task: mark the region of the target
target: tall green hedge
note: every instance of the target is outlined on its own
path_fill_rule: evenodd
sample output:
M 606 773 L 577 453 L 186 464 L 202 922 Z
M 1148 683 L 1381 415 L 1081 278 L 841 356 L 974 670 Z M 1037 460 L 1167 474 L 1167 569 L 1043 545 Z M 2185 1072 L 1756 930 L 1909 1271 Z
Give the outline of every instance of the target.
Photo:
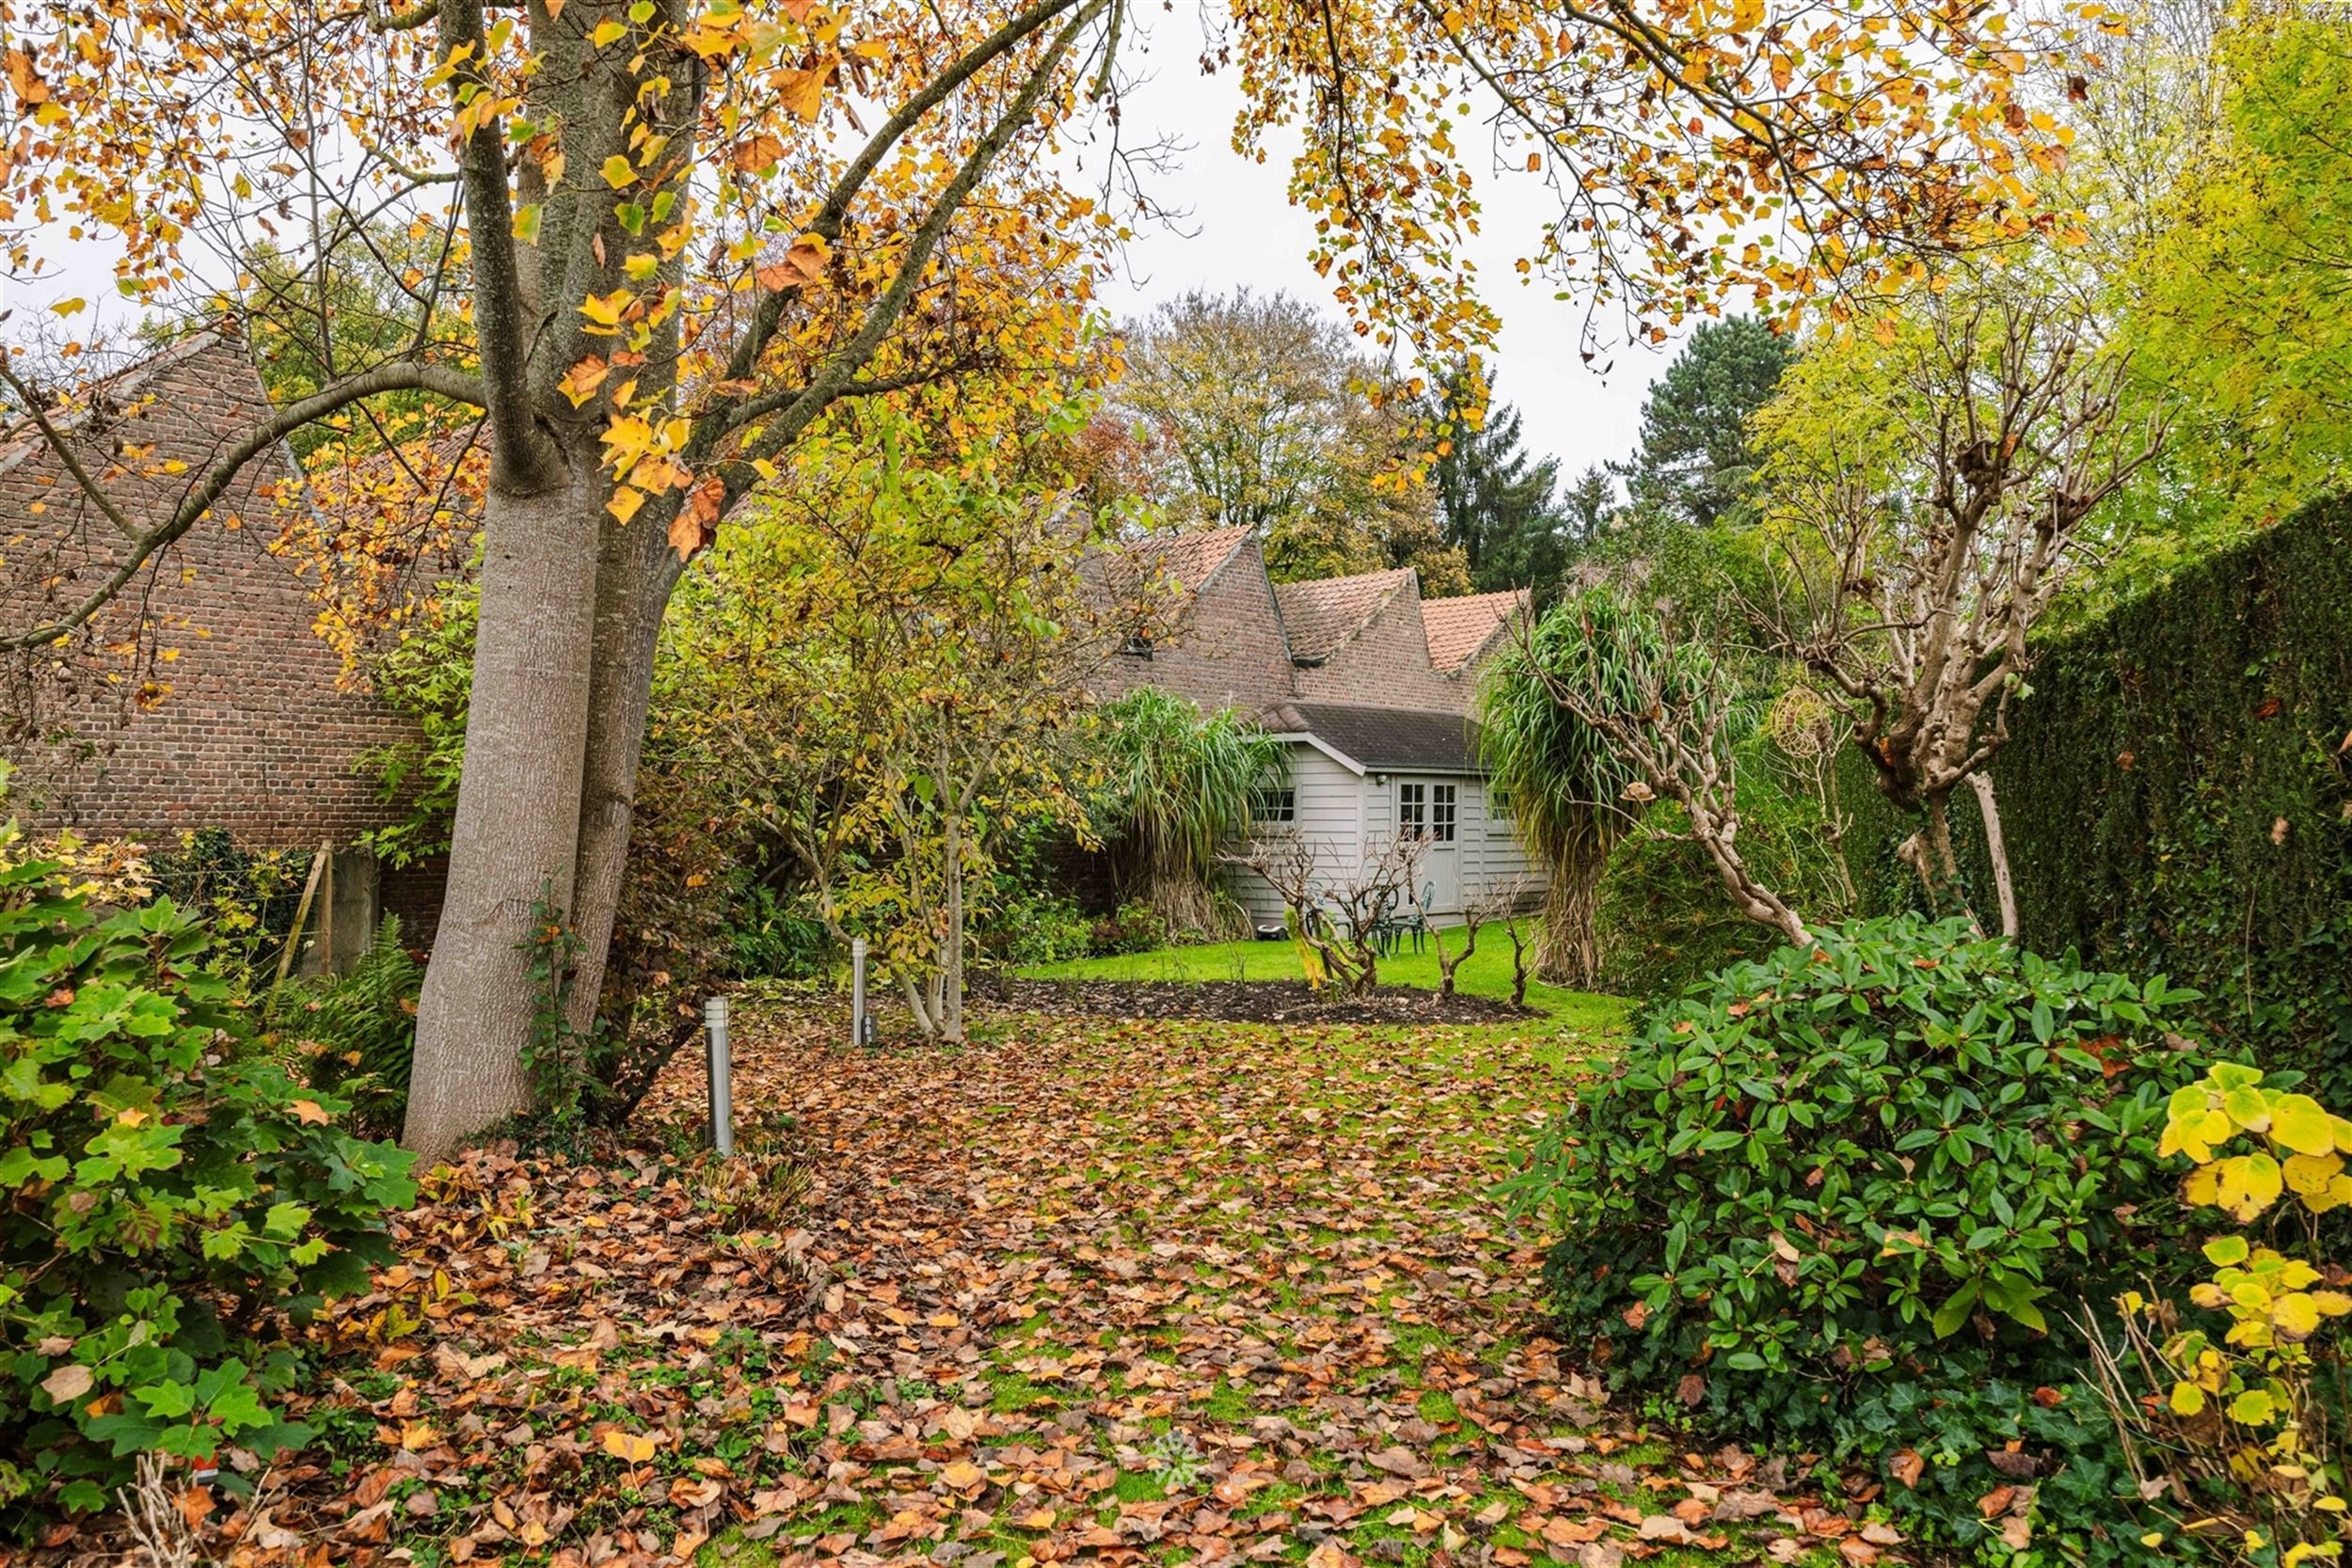
M 2206 992 L 2207 1021 L 2223 1042 L 2249 1045 L 2265 1063 L 2320 1068 L 2334 1085 L 2352 1086 L 2352 497 L 2323 501 L 2045 647 L 1994 772 L 2026 944 L 2051 954 L 2074 945 L 2095 966 L 2143 974 L 2160 972 Z M 1858 869 L 1881 910 L 1914 901 L 1916 882 L 1893 862 L 1893 847 L 1910 831 L 1868 787 L 1855 759 Z M 1955 827 L 1970 853 L 1969 881 L 1980 912 L 1994 908 L 1973 795 L 1955 796 Z

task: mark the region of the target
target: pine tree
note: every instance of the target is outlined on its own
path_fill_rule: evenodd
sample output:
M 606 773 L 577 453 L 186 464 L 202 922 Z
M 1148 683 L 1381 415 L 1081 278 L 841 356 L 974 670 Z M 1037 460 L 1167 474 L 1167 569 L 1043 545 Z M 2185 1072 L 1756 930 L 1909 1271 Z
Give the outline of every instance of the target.
M 1740 505 L 1755 466 L 1748 420 L 1772 395 L 1796 351 L 1788 341 L 1757 321 L 1735 318 L 1701 325 L 1670 364 L 1643 406 L 1640 451 L 1623 469 L 1634 507 L 1704 527 L 1723 518 Z
M 1430 483 L 1436 494 L 1443 540 L 1463 552 L 1473 590 L 1486 592 L 1531 586 L 1548 589 L 1558 580 L 1580 541 L 1580 531 L 1557 499 L 1558 459 L 1534 460 L 1522 448 L 1521 416 L 1513 406 L 1496 404 L 1483 425 L 1474 429 L 1456 416 L 1440 415 L 1447 446 L 1430 468 Z M 1459 372 L 1448 388 L 1449 399 L 1466 389 Z

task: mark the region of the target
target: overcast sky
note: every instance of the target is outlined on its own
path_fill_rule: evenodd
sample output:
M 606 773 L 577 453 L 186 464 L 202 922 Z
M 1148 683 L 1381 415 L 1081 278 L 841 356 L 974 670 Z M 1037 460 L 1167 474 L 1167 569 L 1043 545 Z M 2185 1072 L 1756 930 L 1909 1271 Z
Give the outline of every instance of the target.
M 1127 274 L 1106 284 L 1103 301 L 1116 316 L 1136 314 L 1196 287 L 1221 293 L 1241 286 L 1291 292 L 1341 318 L 1328 286 L 1306 262 L 1311 222 L 1286 200 L 1287 160 L 1271 156 L 1263 166 L 1233 153 L 1230 135 L 1241 99 L 1231 73 L 1205 78 L 1198 69 L 1199 26 L 1182 7 L 1158 16 L 1145 54 L 1132 56 L 1149 77 L 1123 99 L 1123 136 L 1131 147 L 1168 137 L 1184 144 L 1179 167 L 1146 177 L 1153 198 L 1186 214 L 1180 232 L 1150 225 L 1130 248 Z M 1481 284 L 1505 325 L 1495 372 L 1500 397 L 1522 410 L 1527 447 L 1561 458 L 1564 478 L 1630 451 L 1645 389 L 1665 365 L 1673 346 L 1616 345 L 1589 367 L 1581 361 L 1581 302 L 1553 300 L 1551 286 L 1522 287 L 1511 263 L 1538 242 L 1542 223 L 1557 210 L 1535 181 L 1505 181 L 1477 192 L 1485 210 L 1476 261 Z

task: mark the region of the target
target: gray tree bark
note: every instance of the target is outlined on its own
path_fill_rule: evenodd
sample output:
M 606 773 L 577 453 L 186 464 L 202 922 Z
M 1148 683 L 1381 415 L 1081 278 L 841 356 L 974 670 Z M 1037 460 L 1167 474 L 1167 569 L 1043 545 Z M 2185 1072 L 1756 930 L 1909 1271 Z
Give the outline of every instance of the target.
M 403 1142 L 429 1162 L 446 1156 L 467 1136 L 529 1107 L 529 1086 L 521 1060 L 535 1006 L 526 944 L 539 899 L 568 911 L 574 892 L 595 640 L 596 539 L 603 500 L 594 454 L 574 452 L 546 485 L 524 495 L 494 488 L 486 508 L 478 641 L 447 895 L 419 1007 L 417 1048 Z
M 578 846 L 574 921 L 582 946 L 566 1018 L 573 1028 L 585 1031 L 595 1020 L 610 954 L 631 832 L 635 787 L 649 712 L 653 669 L 663 615 L 682 568 L 662 531 L 644 524 L 621 525 L 604 517 L 597 577 L 595 657 Z

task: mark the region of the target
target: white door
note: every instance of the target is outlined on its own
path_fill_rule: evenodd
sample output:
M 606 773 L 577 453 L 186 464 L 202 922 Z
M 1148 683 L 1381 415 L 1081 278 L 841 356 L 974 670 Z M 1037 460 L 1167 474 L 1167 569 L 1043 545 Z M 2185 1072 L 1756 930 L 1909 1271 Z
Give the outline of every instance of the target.
M 1430 780 L 1405 780 L 1398 784 L 1398 826 L 1400 834 L 1421 838 L 1423 844 L 1418 890 L 1430 915 L 1455 915 L 1461 909 L 1458 785 L 1452 782 Z

